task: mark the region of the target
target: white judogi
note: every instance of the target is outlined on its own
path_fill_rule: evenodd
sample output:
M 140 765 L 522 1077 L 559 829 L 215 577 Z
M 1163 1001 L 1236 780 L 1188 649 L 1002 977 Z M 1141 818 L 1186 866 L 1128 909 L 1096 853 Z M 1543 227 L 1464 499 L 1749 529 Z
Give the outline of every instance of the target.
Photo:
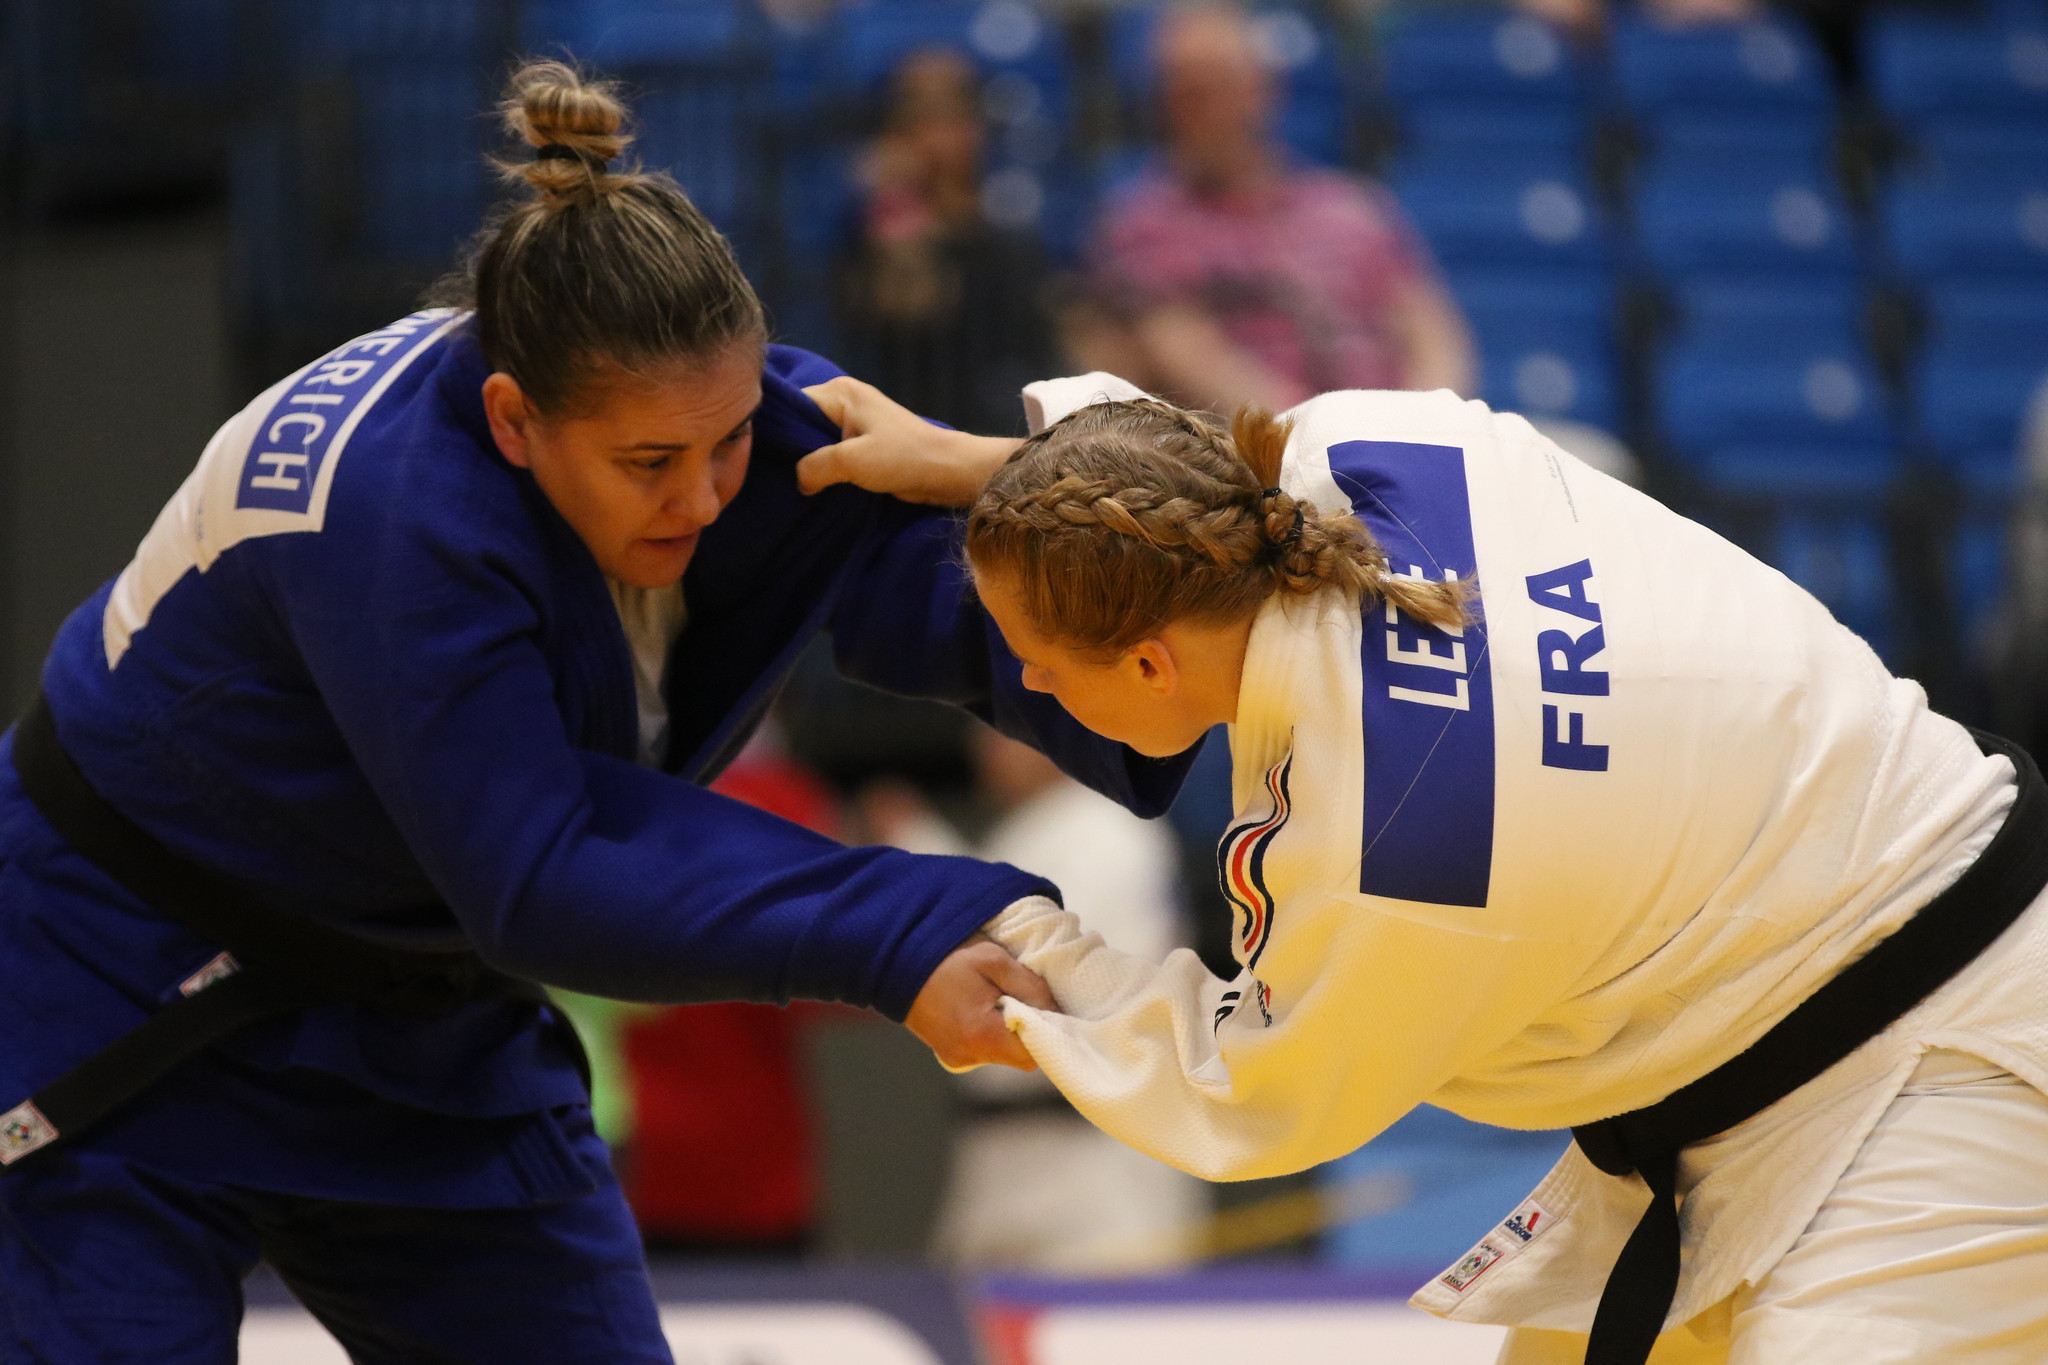
M 1093 1121 L 1140 1149 L 1213 1180 L 1275 1175 L 1347 1153 L 1423 1100 L 1486 1123 L 1539 1129 L 1583 1123 L 1652 1103 L 1735 1055 L 1954 880 L 1994 836 L 2016 792 L 2009 762 L 1987 756 L 1797 585 L 1703 528 L 1570 458 L 1519 419 L 1449 395 L 1349 391 L 1298 407 L 1282 484 L 1322 508 L 1356 510 L 1404 575 L 1478 577 L 1482 620 L 1453 637 L 1335 594 L 1270 600 L 1254 623 L 1232 739 L 1237 816 L 1222 845 L 1226 886 L 1238 904 L 1238 978 L 1217 981 L 1187 952 L 1155 965 L 1106 950 L 1045 901 L 1013 908 L 990 931 L 1053 984 L 1065 1015 L 1006 1005 L 1039 1064 Z M 2048 1090 L 2048 1012 L 2037 1004 L 2048 966 L 2048 911 L 2038 907 L 1977 963 L 1892 1030 L 1785 1101 L 1684 1158 L 1686 1266 L 1670 1322 L 1682 1322 L 1762 1277 L 1794 1241 L 1928 1046 L 1962 1049 Z M 1602 1176 L 1572 1149 L 1522 1208 L 1414 1301 L 1444 1316 L 1584 1332 L 1614 1256 L 1647 1200 L 1641 1181 Z M 1049 418 L 1109 387 L 1094 375 L 1040 391 Z

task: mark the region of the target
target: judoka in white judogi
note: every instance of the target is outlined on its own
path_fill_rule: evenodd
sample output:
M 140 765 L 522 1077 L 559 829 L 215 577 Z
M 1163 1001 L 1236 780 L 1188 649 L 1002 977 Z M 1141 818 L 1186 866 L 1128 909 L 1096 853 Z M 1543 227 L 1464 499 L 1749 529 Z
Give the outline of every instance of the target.
M 1372 529 L 1397 573 L 1478 581 L 1479 621 L 1449 634 L 1334 593 L 1269 600 L 1253 626 L 1232 740 L 1236 818 L 1219 845 L 1223 885 L 1236 910 L 1237 978 L 1216 980 L 1186 951 L 1155 965 L 1107 950 L 1046 901 L 1011 909 L 990 931 L 1054 984 L 1064 1015 L 1008 1004 L 1013 1028 L 1085 1115 L 1135 1147 L 1214 1180 L 1295 1171 L 1352 1150 L 1423 1100 L 1482 1122 L 1528 1128 L 1573 1126 L 1652 1103 L 1735 1055 L 1954 880 L 1994 836 L 2015 795 L 2014 775 L 1792 582 L 1697 524 L 1573 460 L 1516 417 L 1448 394 L 1346 392 L 1298 407 L 1282 485 L 1325 510 L 1349 507 Z M 1956 1049 L 2048 1090 L 2048 906 L 2037 904 L 1990 952 L 1893 1028 L 1780 1104 L 1686 1155 L 1681 1178 L 1687 1257 L 1670 1324 L 1682 1323 L 1761 1282 L 1795 1242 L 1929 1049 Z M 1601 1175 L 1572 1148 L 1534 1195 L 1413 1301 L 1455 1319 L 1585 1332 L 1609 1267 L 1648 1198 L 1641 1181 Z M 1026 403 L 1038 423 L 1129 386 L 1094 375 L 1034 386 Z

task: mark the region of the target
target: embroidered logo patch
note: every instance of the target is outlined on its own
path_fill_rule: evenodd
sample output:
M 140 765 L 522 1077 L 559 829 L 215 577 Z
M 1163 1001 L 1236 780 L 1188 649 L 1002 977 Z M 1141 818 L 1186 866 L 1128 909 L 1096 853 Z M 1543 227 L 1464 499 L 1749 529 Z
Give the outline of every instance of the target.
M 179 991 L 182 996 L 189 997 L 240 971 L 239 962 L 229 953 L 223 951 L 180 984 Z
M 0 1166 L 9 1165 L 56 1140 L 60 1134 L 31 1101 L 25 1101 L 0 1115 Z
M 1528 1200 L 1500 1225 L 1500 1230 L 1526 1244 L 1550 1225 L 1547 1211 L 1533 1200 Z
M 1529 1199 L 1517 1208 L 1458 1262 L 1440 1277 L 1439 1281 L 1460 1294 L 1491 1266 L 1516 1254 L 1548 1228 L 1553 1221 L 1549 1212 L 1533 1199 Z
M 1506 1253 L 1488 1240 L 1482 1240 L 1461 1260 L 1441 1277 L 1441 1281 L 1456 1292 L 1462 1292 L 1492 1265 L 1503 1259 Z

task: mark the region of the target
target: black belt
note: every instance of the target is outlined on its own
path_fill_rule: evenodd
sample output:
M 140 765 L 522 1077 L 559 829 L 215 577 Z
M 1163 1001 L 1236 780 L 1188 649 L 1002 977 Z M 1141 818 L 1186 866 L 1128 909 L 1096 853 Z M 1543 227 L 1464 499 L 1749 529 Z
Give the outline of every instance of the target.
M 70 846 L 153 909 L 226 950 L 181 986 L 181 997 L 0 1116 L 0 1167 L 8 1167 L 97 1122 L 183 1062 L 247 1025 L 321 1004 L 352 1001 L 414 1014 L 440 1014 L 467 1003 L 494 999 L 547 1005 L 544 987 L 490 969 L 473 950 L 421 951 L 383 946 L 271 905 L 229 879 L 184 859 L 123 815 L 95 791 L 60 742 L 47 702 L 39 696 L 14 732 L 13 762 L 24 789 L 45 820 Z M 554 1027 L 589 1082 L 588 1063 L 565 1015 L 550 1009 Z
M 1681 1263 L 1675 1175 L 1681 1149 L 1731 1128 L 1799 1088 L 1876 1036 L 1939 988 L 1991 944 L 2048 885 L 2048 789 L 2027 751 L 1996 736 L 1972 732 L 1984 752 L 2009 757 L 2018 772 L 2018 796 L 1998 834 L 1962 876 L 1900 928 L 1818 990 L 1745 1051 L 1654 1105 L 1573 1129 L 1582 1152 L 1600 1170 L 1620 1177 L 1638 1171 L 1651 1189 L 1651 1204 L 1622 1250 L 1600 1299 L 1585 1360 L 1587 1365 L 1644 1365 L 1675 1296 Z

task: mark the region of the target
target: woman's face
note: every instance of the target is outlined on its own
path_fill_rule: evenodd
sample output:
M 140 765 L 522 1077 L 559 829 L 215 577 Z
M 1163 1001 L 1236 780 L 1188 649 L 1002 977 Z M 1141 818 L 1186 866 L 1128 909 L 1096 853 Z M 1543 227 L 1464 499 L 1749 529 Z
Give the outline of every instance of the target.
M 1167 757 L 1181 753 L 1202 737 L 1212 723 L 1191 703 L 1174 650 L 1162 637 L 1143 641 L 1106 663 L 1041 634 L 1024 613 L 1021 594 L 999 574 L 974 574 L 979 597 L 1022 667 L 1022 682 L 1027 689 L 1052 695 L 1075 720 L 1088 729 L 1151 757 Z
M 680 582 L 702 534 L 740 490 L 751 454 L 752 418 L 761 401 L 761 356 L 757 346 L 739 346 L 710 362 L 678 366 L 651 377 L 622 377 L 605 384 L 573 413 L 550 416 L 535 411 L 510 375 L 495 373 L 484 384 L 484 398 L 495 440 L 508 461 L 528 470 L 559 513 L 576 530 L 606 575 L 634 587 L 659 588 Z

